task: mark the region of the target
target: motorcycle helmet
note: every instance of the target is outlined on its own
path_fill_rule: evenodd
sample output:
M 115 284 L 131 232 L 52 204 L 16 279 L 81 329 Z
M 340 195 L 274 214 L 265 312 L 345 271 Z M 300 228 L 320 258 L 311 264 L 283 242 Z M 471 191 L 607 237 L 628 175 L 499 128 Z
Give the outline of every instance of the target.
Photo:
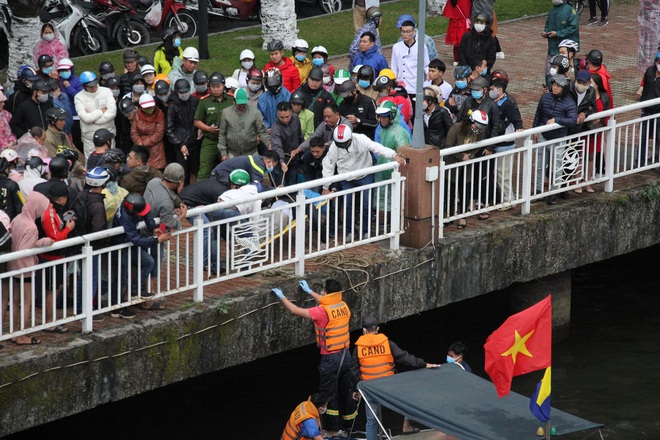
M 38 170 L 40 176 L 47 172 L 46 165 L 42 158 L 38 156 L 30 156 L 25 163 L 26 170 L 30 169 L 31 170 Z
M 275 95 L 281 90 L 282 84 L 282 75 L 279 69 L 275 68 L 269 68 L 265 73 L 265 88 Z
M 333 140 L 335 144 L 338 148 L 344 149 L 348 149 L 352 142 L 352 129 L 349 125 L 345 124 L 340 124 L 334 129 L 333 134 Z
M 291 96 L 289 102 L 292 104 L 299 104 L 304 105 L 305 103 L 303 95 L 300 91 L 295 91 Z
M 111 77 L 106 80 L 104 86 L 108 88 L 118 88 L 120 87 L 120 83 L 119 79 L 115 77 Z
M 183 52 L 182 57 L 192 62 L 199 62 L 199 53 L 197 49 L 193 47 L 187 47 Z
M 89 86 L 94 86 L 98 84 L 98 81 L 96 76 L 93 72 L 89 71 L 86 71 L 81 73 L 79 77 L 81 84 Z
M 205 84 L 209 82 L 209 78 L 207 72 L 206 72 L 202 70 L 196 70 L 193 76 L 193 80 L 194 84 Z
M 130 97 L 126 97 L 126 98 L 121 99 L 119 103 L 119 109 L 123 116 L 127 117 L 131 115 L 135 110 L 136 112 L 135 106 L 131 98 Z
M 230 173 L 229 177 L 231 182 L 239 186 L 247 185 L 250 181 L 250 175 L 245 170 L 241 169 L 235 169 Z
M 302 52 L 307 53 L 309 50 L 309 46 L 306 40 L 300 39 L 296 39 L 293 44 L 292 48 L 292 52 L 294 55 L 298 52 Z
M 356 86 L 354 82 L 352 81 L 345 81 L 335 87 L 335 90 L 338 94 L 340 97 L 344 98 L 350 94 L 353 90 L 356 90 Z
M 558 48 L 564 47 L 571 51 L 571 50 L 576 53 L 579 51 L 579 44 L 573 40 L 568 39 L 564 39 L 559 43 Z
M 334 82 L 339 85 L 346 81 L 350 80 L 350 72 L 346 69 L 340 69 L 335 72 L 334 78 Z
M 416 25 L 416 21 L 415 19 L 412 15 L 408 14 L 402 14 L 398 19 L 396 23 L 396 29 L 400 29 L 402 25 L 405 21 L 410 21 L 412 22 L 415 27 Z
M 465 65 L 461 65 L 463 66 L 456 66 L 454 70 L 454 76 L 456 80 L 468 77 L 471 75 L 472 70 L 469 66 Z
M 21 70 L 21 72 L 19 76 L 20 79 L 33 82 L 38 80 L 41 78 L 32 67 L 25 67 L 25 68 Z
M 322 81 L 323 79 L 323 71 L 320 67 L 314 66 L 310 71 L 309 76 L 308 74 L 308 79 L 310 79 L 318 81 Z
M 481 110 L 476 110 L 470 115 L 470 119 L 472 123 L 473 121 L 477 126 L 483 130 L 485 130 L 489 122 L 488 114 L 485 111 Z
M 162 33 L 162 38 L 163 42 L 168 41 L 166 40 L 173 39 L 176 35 L 180 34 L 178 30 L 172 27 L 167 27 L 169 28 L 164 29 Z
M 228 89 L 232 90 L 236 90 L 241 87 L 238 81 L 238 80 L 233 77 L 230 76 L 225 79 L 225 87 Z
M 550 64 L 553 65 L 557 66 L 557 73 L 561 74 L 565 74 L 569 69 L 569 61 L 565 56 L 561 55 L 555 55 L 551 60 Z
M 214 85 L 225 84 L 225 78 L 223 74 L 219 72 L 213 72 L 208 79 L 209 84 Z M 248 78 L 249 80 L 249 76 L 248 74 Z
M 66 120 L 67 118 L 67 113 L 64 109 L 55 107 L 52 107 L 46 111 L 45 115 L 47 119 L 50 124 L 54 124 L 57 120 Z
M 392 101 L 388 100 L 384 100 L 379 106 L 376 110 L 376 116 L 384 116 L 388 117 L 392 122 L 397 115 L 398 111 L 396 104 Z
M 240 61 L 247 59 L 252 60 L 256 59 L 254 54 L 251 50 L 247 49 L 245 49 L 240 53 L 239 58 Z
M 280 50 L 284 50 L 284 46 L 281 40 L 271 40 L 267 45 L 267 50 L 270 52 Z
M 46 64 L 50 63 L 54 63 L 54 61 L 52 57 L 51 56 L 46 54 L 43 54 L 38 57 L 37 63 L 39 68 L 41 69 L 46 66 Z
M 108 182 L 115 182 L 117 181 L 119 176 L 119 172 L 112 166 L 108 165 L 103 165 L 101 166 L 108 174 Z
M 48 166 L 49 172 L 52 178 L 60 179 L 62 178 L 66 178 L 68 174 L 70 166 L 68 160 L 61 156 L 57 156 L 52 158 Z
M 383 16 L 382 11 L 379 7 L 375 6 L 369 8 L 366 13 L 366 19 L 373 19 L 378 18 Z
M 57 150 L 56 155 L 57 156 L 65 158 L 69 162 L 70 166 L 69 165 L 69 170 L 73 169 L 74 165 L 79 159 L 79 153 L 75 150 L 64 146 L 60 146 Z
M 124 63 L 128 62 L 137 61 L 139 57 L 139 56 L 138 52 L 134 49 L 126 49 L 123 54 L 123 61 Z
M 251 68 L 248 73 L 247 75 L 247 79 L 250 80 L 256 80 L 262 82 L 264 77 L 263 71 L 257 68 Z
M 138 67 L 142 67 L 149 64 L 150 62 L 147 57 L 143 56 L 144 55 L 139 55 L 138 58 Z
M 155 67 L 149 64 L 146 64 L 142 66 L 140 70 L 140 74 L 143 76 L 146 74 L 151 73 L 155 75 L 156 73 Z
M 146 201 L 143 196 L 138 193 L 131 193 L 125 197 L 123 204 L 124 208 L 129 212 L 133 214 L 141 217 L 146 216 L 149 212 L 151 207 Z
M 14 150 L 9 148 L 4 150 L 0 153 L 0 158 L 4 159 L 9 163 L 13 162 L 18 160 L 19 156 L 17 152 Z
M 170 90 L 170 86 L 167 82 L 163 80 L 160 80 L 155 83 L 154 89 L 156 96 L 160 95 L 164 95 L 168 94 Z
M 106 129 L 99 129 L 94 132 L 93 138 L 93 142 L 95 146 L 101 146 L 105 144 L 110 143 L 115 136 L 113 133 Z
M 103 158 L 104 162 L 112 164 L 121 163 L 126 163 L 126 155 L 121 149 L 117 148 L 110 148 L 104 153 Z
M 586 58 L 588 62 L 589 62 L 595 66 L 600 66 L 602 63 L 603 59 L 603 55 L 601 51 L 596 49 L 595 49 L 593 50 L 592 50 L 588 53 Z
M 374 81 L 373 86 L 374 90 L 379 91 L 379 92 L 390 86 L 392 82 L 392 80 L 386 76 L 385 75 L 381 75 Z
M 109 175 L 107 171 L 102 167 L 98 166 L 87 172 L 85 180 L 86 185 L 93 187 L 102 187 L 109 179 Z
M 59 61 L 57 65 L 57 70 L 69 70 L 73 68 L 74 66 L 72 61 L 68 58 L 64 58 L 60 60 Z
M 509 81 L 509 77 L 507 72 L 501 69 L 497 69 L 492 72 L 492 79 L 498 78 L 502 80 L 508 85 Z
M 174 91 L 178 93 L 186 93 L 190 92 L 191 89 L 190 84 L 186 79 L 181 78 L 176 81 L 174 87 Z
M 42 79 L 38 80 L 33 83 L 32 90 L 34 90 L 48 92 L 52 89 L 51 88 L 47 81 L 41 80 Z
M 113 74 L 116 72 L 112 63 L 107 61 L 104 61 L 99 64 L 99 73 L 102 77 L 109 74 Z
M 373 68 L 371 66 L 367 65 L 363 65 L 358 72 L 357 76 L 358 80 L 361 79 L 368 80 L 369 82 L 373 82 L 375 73 Z

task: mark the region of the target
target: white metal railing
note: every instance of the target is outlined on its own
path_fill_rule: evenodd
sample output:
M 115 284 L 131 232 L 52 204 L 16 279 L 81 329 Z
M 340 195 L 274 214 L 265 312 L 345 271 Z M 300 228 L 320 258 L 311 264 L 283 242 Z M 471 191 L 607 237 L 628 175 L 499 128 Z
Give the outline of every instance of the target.
M 238 277 L 292 264 L 297 275 L 303 276 L 306 260 L 354 247 L 387 239 L 391 249 L 398 249 L 401 230 L 405 178 L 400 175 L 396 161 L 368 168 L 369 173 L 392 173 L 389 178 L 353 188 L 339 189 L 323 196 L 308 198 L 306 190 L 361 177 L 367 169 L 299 184 L 245 197 L 240 203 L 279 198 L 270 208 L 251 214 L 239 214 L 234 203 L 224 202 L 188 210 L 188 218 L 193 226 L 172 232 L 172 240 L 143 253 L 130 243 L 116 242 L 123 234 L 123 228 L 115 228 L 58 242 L 49 247 L 26 250 L 0 255 L 0 263 L 59 250 L 65 251 L 65 258 L 53 261 L 43 261 L 31 267 L 0 273 L 0 296 L 3 312 L 0 316 L 0 341 L 81 320 L 83 332 L 92 332 L 94 316 L 145 302 L 144 289 L 150 290 L 158 300 L 169 295 L 190 291 L 195 302 L 203 301 L 204 287 Z M 157 276 L 151 277 L 145 272 L 151 259 L 159 262 Z M 107 245 L 96 247 L 91 245 L 99 240 L 107 241 Z
M 473 143 L 440 150 L 439 185 L 438 237 L 442 239 L 444 225 L 449 222 L 520 204 L 523 215 L 530 213 L 532 203 L 564 192 L 604 182 L 605 192 L 613 192 L 615 179 L 659 167 L 660 128 L 660 114 L 641 116 L 637 113 L 647 107 L 660 104 L 660 98 L 621 107 L 591 115 L 585 121 L 598 121 L 604 118 L 609 118 L 606 126 L 596 126 L 586 131 L 556 139 L 545 140 L 543 134 L 559 128 L 559 124 L 552 124 Z M 524 145 L 510 150 L 478 157 L 464 157 L 486 147 L 505 142 L 511 144 L 522 141 Z

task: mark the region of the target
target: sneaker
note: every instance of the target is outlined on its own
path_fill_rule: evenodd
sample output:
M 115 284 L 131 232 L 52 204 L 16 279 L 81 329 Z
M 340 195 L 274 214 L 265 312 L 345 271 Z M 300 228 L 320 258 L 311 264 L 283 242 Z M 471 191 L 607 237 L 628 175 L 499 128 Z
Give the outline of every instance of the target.
M 503 51 L 501 51 L 496 53 L 496 59 L 501 59 L 499 60 L 505 59 L 505 55 Z
M 111 312 L 111 316 L 114 318 L 132 319 L 137 315 L 128 308 L 122 308 L 124 309 L 115 310 Z
M 150 292 L 142 291 L 140 295 L 141 298 L 146 299 L 154 298 L 155 294 Z
M 599 22 L 598 21 L 596 17 L 591 17 L 586 23 L 586 25 L 594 25 Z
M 558 199 L 557 195 L 549 195 L 546 200 L 548 205 L 553 205 L 557 204 L 558 200 Z
M 92 321 L 95 322 L 101 322 L 105 320 L 105 314 L 95 314 L 94 316 L 93 314 Z
M 603 18 L 598 24 L 598 26 L 603 27 L 607 26 L 609 22 L 607 18 Z

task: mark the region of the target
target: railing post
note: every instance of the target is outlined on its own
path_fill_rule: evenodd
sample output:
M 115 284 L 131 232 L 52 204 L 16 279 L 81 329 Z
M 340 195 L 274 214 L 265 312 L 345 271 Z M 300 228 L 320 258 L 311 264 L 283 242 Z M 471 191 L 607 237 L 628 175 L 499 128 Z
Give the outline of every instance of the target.
M 439 187 L 438 202 L 438 238 L 443 238 L 444 234 L 444 216 L 443 214 L 445 206 L 445 196 L 446 190 L 445 186 L 446 182 L 445 173 L 446 175 L 445 163 L 441 154 L 440 153 L 439 170 L 439 182 L 438 189 Z M 434 182 L 431 183 L 435 184 Z
M 82 249 L 84 257 L 82 260 L 82 311 L 84 317 L 82 321 L 82 333 L 91 333 L 93 330 L 93 301 L 92 299 L 95 286 L 93 284 L 93 249 L 89 242 L 86 242 Z
M 306 198 L 303 190 L 299 190 L 296 199 L 296 211 L 295 246 L 295 254 L 296 258 L 295 269 L 295 274 L 300 277 L 304 276 L 305 264 L 305 235 L 306 231 L 305 212 L 305 202 Z
M 194 241 L 193 254 L 193 282 L 195 283 L 196 287 L 193 292 L 193 302 L 203 302 L 203 292 L 204 257 L 203 255 L 204 247 L 208 244 L 203 241 L 204 223 L 200 214 L 194 220 L 194 236 L 193 243 Z M 209 252 L 209 260 L 213 259 L 212 258 Z
M 616 123 L 614 116 L 609 119 L 608 124 L 607 139 L 605 155 L 605 171 L 607 179 L 604 186 L 604 192 L 611 193 L 614 189 L 614 168 Z
M 401 211 L 402 201 L 401 197 L 402 181 L 402 177 L 398 167 L 393 170 L 392 176 L 393 184 L 391 195 L 390 224 L 394 233 L 390 240 L 390 250 L 398 250 L 399 246 L 400 236 L 399 232 L 401 228 Z
M 531 189 L 533 184 L 532 180 L 533 174 L 532 168 L 533 148 L 534 143 L 530 135 L 525 140 L 523 146 L 524 149 L 523 154 L 523 174 L 522 189 L 523 203 L 521 207 L 521 215 L 528 215 L 531 211 Z

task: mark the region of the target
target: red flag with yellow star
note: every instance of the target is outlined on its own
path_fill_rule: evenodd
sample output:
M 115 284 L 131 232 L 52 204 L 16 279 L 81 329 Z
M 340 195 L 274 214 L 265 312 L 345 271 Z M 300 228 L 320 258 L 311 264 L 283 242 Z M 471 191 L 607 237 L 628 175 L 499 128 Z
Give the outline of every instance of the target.
M 512 377 L 538 370 L 551 366 L 551 347 L 552 325 L 551 294 L 548 297 L 531 307 L 509 317 L 502 326 L 490 335 L 485 344 L 485 368 L 496 388 L 499 398 L 504 397 L 510 392 Z

